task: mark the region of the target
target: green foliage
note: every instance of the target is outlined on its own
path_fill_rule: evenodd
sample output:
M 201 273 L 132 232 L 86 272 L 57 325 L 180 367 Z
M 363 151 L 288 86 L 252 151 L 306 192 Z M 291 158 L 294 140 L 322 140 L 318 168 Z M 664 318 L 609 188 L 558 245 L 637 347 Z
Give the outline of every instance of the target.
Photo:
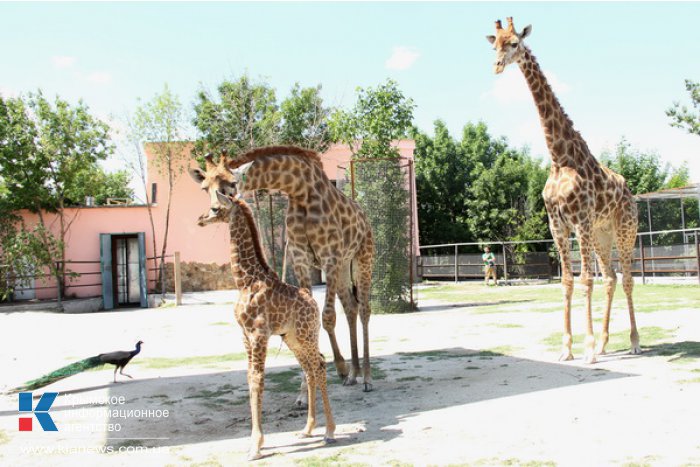
M 666 180 L 669 174 L 669 169 L 668 165 L 662 166 L 660 160 L 659 155 L 653 152 L 642 152 L 633 148 L 630 143 L 623 138 L 618 144 L 613 155 L 608 152 L 603 153 L 600 159 L 602 163 L 625 178 L 628 186 L 633 194 L 639 194 L 657 191 L 663 188 Z
M 689 133 L 700 136 L 700 83 L 694 82 L 690 80 L 685 80 L 685 84 L 686 90 L 689 94 L 691 99 L 691 109 L 677 102 L 670 108 L 666 110 L 666 114 L 671 120 L 671 126 L 684 129 Z
M 283 144 L 294 144 L 321 152 L 325 151 L 331 143 L 330 134 L 327 123 L 331 110 L 323 106 L 323 101 L 320 96 L 321 86 L 302 88 L 296 82 L 287 98 L 280 104 L 280 115 L 279 142 Z
M 15 230 L 15 234 L 5 237 L 14 245 L 25 245 L 37 240 L 43 248 L 42 255 L 26 254 L 25 259 L 35 268 L 48 265 L 61 291 L 66 270 L 63 262 L 65 258 L 64 239 L 71 222 L 66 216 L 64 208 L 70 201 L 69 193 L 78 191 L 86 170 L 94 171 L 98 161 L 106 159 L 114 150 L 108 136 L 108 126 L 91 115 L 87 107 L 81 102 L 74 106 L 57 97 L 51 103 L 40 91 L 24 97 L 4 99 L 0 96 L 0 176 L 5 186 L 2 207 L 5 213 L 25 208 L 38 213 L 39 225 L 27 237 L 29 231 L 23 227 Z M 59 220 L 59 233 L 57 239 L 52 236 L 44 223 L 42 209 L 56 212 Z
M 333 139 L 348 144 L 353 152 L 355 172 L 355 188 L 356 198 L 366 213 L 372 228 L 376 252 L 372 280 L 372 308 L 375 313 L 408 311 L 408 296 L 410 289 L 410 271 L 408 256 L 412 254 L 410 250 L 410 200 L 406 181 L 405 164 L 398 158 L 399 152 L 392 142 L 406 136 L 411 128 L 414 105 L 412 100 L 405 97 L 395 81 L 388 80 L 375 88 L 358 89 L 356 105 L 348 111 L 337 110 L 331 118 L 330 125 Z
M 121 170 L 116 172 L 110 173 L 105 172 L 98 164 L 94 164 L 76 175 L 75 183 L 66 190 L 66 205 L 82 205 L 85 201 L 85 197 L 90 196 L 94 198 L 95 205 L 101 205 L 105 204 L 108 198 L 121 198 L 132 199 L 134 195 L 133 190 L 129 187 L 130 175 L 128 171 Z
M 4 219 L 0 226 L 0 286 L 0 302 L 9 299 L 16 289 L 28 287 L 31 282 L 31 278 L 39 271 L 44 268 L 54 271 L 56 267 L 52 259 L 59 256 L 59 246 L 57 240 L 39 224 L 29 231 L 21 222 L 21 218 L 12 212 L 7 210 L 0 205 L 0 216 Z
M 199 92 L 194 108 L 195 112 L 193 123 L 200 135 L 195 144 L 195 152 L 199 157 L 211 151 L 217 155 L 224 150 L 233 155 L 252 148 L 272 144 L 276 139 L 280 118 L 274 89 L 267 83 L 254 81 L 246 74 L 235 81 L 224 80 L 217 88 L 218 97 L 212 96 L 206 89 Z
M 357 88 L 357 101 L 353 109 L 349 111 L 338 110 L 331 116 L 330 125 L 333 140 L 342 142 L 350 146 L 356 158 L 377 158 L 396 157 L 398 153 L 397 149 L 391 145 L 392 141 L 406 137 L 411 129 L 414 105 L 413 100 L 405 97 L 395 81 L 389 80 L 375 88 Z M 355 148 L 357 141 L 361 142 L 359 148 Z
M 434 128 L 435 136 L 431 138 L 425 134 L 415 131 L 416 151 L 416 178 L 419 200 L 419 218 L 422 244 L 438 244 L 459 241 L 468 242 L 492 239 L 507 240 L 539 239 L 548 237 L 547 220 L 541 193 L 548 175 L 547 169 L 542 167 L 540 161 L 531 158 L 528 154 L 509 149 L 505 140 L 491 137 L 484 123 L 464 125 L 461 141 L 457 142 L 449 134 L 443 121 L 436 121 Z

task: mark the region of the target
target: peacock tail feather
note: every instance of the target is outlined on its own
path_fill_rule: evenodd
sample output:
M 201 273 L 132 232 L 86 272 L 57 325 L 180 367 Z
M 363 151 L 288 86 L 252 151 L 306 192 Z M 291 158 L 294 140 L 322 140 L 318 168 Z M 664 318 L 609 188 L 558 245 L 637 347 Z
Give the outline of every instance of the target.
M 104 364 L 98 355 L 84 359 L 61 368 L 39 378 L 27 382 L 23 385 L 14 389 L 14 392 L 29 391 L 43 387 L 57 381 L 87 370 L 97 367 Z

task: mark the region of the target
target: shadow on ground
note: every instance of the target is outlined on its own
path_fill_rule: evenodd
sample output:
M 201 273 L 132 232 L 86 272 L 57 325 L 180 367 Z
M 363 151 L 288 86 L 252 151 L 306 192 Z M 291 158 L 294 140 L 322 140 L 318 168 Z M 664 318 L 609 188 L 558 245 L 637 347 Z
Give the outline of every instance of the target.
M 355 432 L 338 435 L 340 445 L 379 440 L 389 440 L 401 434 L 401 430 L 393 428 L 402 420 L 421 412 L 564 387 L 598 382 L 635 375 L 610 371 L 599 368 L 582 368 L 572 365 L 535 361 L 489 352 L 483 352 L 460 348 L 448 348 L 424 352 L 398 353 L 373 359 L 374 392 L 362 393 L 362 385 L 347 387 L 341 385 L 331 366 L 329 370 L 329 392 L 335 420 L 338 425 L 354 425 L 362 428 Z M 170 446 L 228 439 L 247 438 L 250 433 L 250 415 L 245 371 L 238 370 L 198 375 L 137 380 L 111 386 L 110 396 L 124 396 L 126 403 L 118 408 L 128 414 L 128 410 L 169 410 L 168 418 L 142 417 L 111 417 L 107 423 L 120 424 L 120 432 L 107 435 L 105 445 Z M 297 366 L 268 368 L 266 375 L 263 428 L 266 433 L 302 430 L 307 412 L 292 408 L 301 376 Z M 294 452 L 303 452 L 316 439 L 296 441 Z M 322 434 L 325 423 L 319 401 L 319 415 L 317 433 Z M 266 441 L 266 450 L 284 447 L 269 445 Z

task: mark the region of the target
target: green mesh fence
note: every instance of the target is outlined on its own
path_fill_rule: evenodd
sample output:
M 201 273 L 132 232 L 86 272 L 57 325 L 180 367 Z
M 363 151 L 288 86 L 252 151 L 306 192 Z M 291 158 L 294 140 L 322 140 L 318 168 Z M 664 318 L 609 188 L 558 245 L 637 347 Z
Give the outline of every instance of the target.
M 372 280 L 371 303 L 373 313 L 401 313 L 411 311 L 414 307 L 412 294 L 413 242 L 412 230 L 413 222 L 412 197 L 412 161 L 404 158 L 394 159 L 369 159 L 353 160 L 346 172 L 348 177 L 340 185 L 341 189 L 359 203 L 368 217 L 373 233 L 375 248 L 375 257 Z

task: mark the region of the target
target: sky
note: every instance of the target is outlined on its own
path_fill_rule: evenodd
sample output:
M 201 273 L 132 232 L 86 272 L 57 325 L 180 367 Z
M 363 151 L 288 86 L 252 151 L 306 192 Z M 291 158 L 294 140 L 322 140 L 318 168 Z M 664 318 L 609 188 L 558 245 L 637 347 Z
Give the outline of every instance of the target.
M 520 71 L 514 64 L 501 75 L 493 75 L 494 52 L 484 36 L 494 33 L 494 20 L 513 16 L 518 30 L 531 23 L 533 32 L 526 40 L 551 82 L 559 100 L 595 155 L 614 149 L 623 136 L 638 151 L 656 151 L 663 162 L 676 166 L 687 162 L 693 181 L 700 182 L 700 138 L 670 126 L 664 111 L 675 102 L 690 104 L 683 80 L 700 81 L 700 41 L 697 36 L 700 2 L 371 2 L 191 3 L 187 2 L 121 3 L 0 3 L 0 95 L 14 96 L 38 89 L 74 103 L 82 99 L 99 118 L 121 117 L 135 108 L 139 99 L 150 100 L 167 83 L 190 113 L 198 90 L 214 90 L 224 79 L 236 79 L 244 73 L 267 82 L 277 90 L 278 101 L 284 99 L 295 82 L 307 87 L 321 84 L 325 104 L 348 108 L 354 104 L 356 87 L 374 87 L 391 77 L 415 104 L 414 123 L 431 134 L 435 119 L 442 119 L 457 139 L 466 123 L 484 121 L 493 136 L 504 136 L 513 147 L 528 147 L 532 154 L 546 159 L 548 155 L 535 106 Z

